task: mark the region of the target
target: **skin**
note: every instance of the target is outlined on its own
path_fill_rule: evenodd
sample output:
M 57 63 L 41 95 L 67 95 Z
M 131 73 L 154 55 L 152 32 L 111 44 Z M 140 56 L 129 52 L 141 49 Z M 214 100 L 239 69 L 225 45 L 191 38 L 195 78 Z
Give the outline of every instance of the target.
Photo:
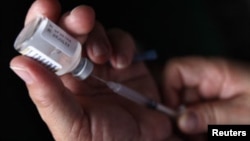
M 101 82 L 91 77 L 84 81 L 80 81 L 68 74 L 58 77 L 42 65 L 34 60 L 24 56 L 17 56 L 11 60 L 10 65 L 11 69 L 25 82 L 30 96 L 43 120 L 49 128 L 55 140 L 62 141 L 130 141 L 160 141 L 169 139 L 172 136 L 171 123 L 168 116 L 159 112 L 151 110 L 127 100 L 112 92 Z M 25 25 L 38 15 L 43 14 L 56 23 L 81 42 L 84 46 L 83 51 L 83 55 L 89 57 L 95 65 L 95 75 L 106 80 L 110 80 L 122 83 L 153 99 L 160 101 L 159 93 L 151 75 L 142 62 L 132 62 L 133 55 L 136 51 L 134 42 L 129 34 L 119 29 L 113 29 L 106 31 L 101 24 L 95 21 L 95 14 L 92 8 L 85 5 L 79 6 L 64 14 L 60 14 L 60 5 L 58 1 L 54 0 L 36 0 L 31 6 L 27 14 Z
M 207 124 L 249 124 L 250 122 L 249 114 L 250 104 L 250 79 L 250 68 L 248 64 L 241 63 L 231 60 L 227 60 L 220 58 L 189 57 L 183 57 L 181 58 L 177 58 L 169 61 L 164 70 L 164 80 L 163 84 L 164 88 L 165 103 L 171 107 L 176 108 L 180 105 L 186 105 L 186 111 L 180 115 L 177 122 L 180 130 L 189 135 L 196 135 L 202 133 L 207 132 Z
M 174 59 L 169 61 L 164 70 L 163 81 L 163 97 L 160 97 L 157 87 L 152 77 L 142 62 L 132 62 L 133 55 L 136 51 L 134 41 L 128 33 L 119 29 L 115 29 L 105 30 L 101 24 L 95 20 L 95 15 L 94 10 L 90 7 L 83 5 L 77 7 L 65 14 L 60 14 L 60 4 L 55 0 L 36 0 L 30 8 L 25 21 L 25 25 L 38 15 L 43 14 L 59 25 L 83 44 L 84 44 L 83 55 L 91 59 L 95 64 L 95 75 L 106 80 L 116 81 L 124 84 L 153 99 L 163 102 L 174 109 L 184 104 L 187 108 L 177 119 L 177 125 L 181 132 L 185 134 L 183 138 L 193 140 L 205 140 L 203 135 L 207 130 L 207 124 L 250 124 L 249 113 L 250 90 L 249 87 L 249 65 L 218 58 L 186 57 Z M 113 141 L 141 141 L 180 140 L 173 133 L 171 123 L 167 115 L 147 109 L 116 95 L 109 90 L 103 84 L 91 77 L 84 81 L 80 81 L 74 78 L 69 74 L 59 77 L 37 62 L 27 57 L 21 56 L 17 56 L 10 62 L 10 66 L 17 75 L 24 80 L 27 86 L 30 96 L 37 108 L 43 120 L 49 128 L 55 140 L 75 140 L 92 141 L 96 140 L 100 141 L 104 140 Z

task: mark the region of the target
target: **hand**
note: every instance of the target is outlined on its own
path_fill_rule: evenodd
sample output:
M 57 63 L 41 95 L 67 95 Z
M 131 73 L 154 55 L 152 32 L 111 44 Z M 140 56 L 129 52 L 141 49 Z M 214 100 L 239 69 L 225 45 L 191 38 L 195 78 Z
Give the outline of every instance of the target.
M 174 59 L 169 62 L 164 71 L 165 101 L 170 106 L 175 108 L 182 104 L 187 106 L 187 111 L 180 115 L 178 122 L 178 125 L 181 131 L 188 134 L 192 134 L 206 132 L 208 124 L 249 124 L 250 122 L 249 116 L 250 102 L 250 76 L 249 67 L 247 64 L 239 63 L 223 59 L 215 58 L 187 57 Z
M 84 141 L 96 140 L 100 141 L 104 140 L 131 141 L 158 141 L 168 138 L 171 134 L 171 127 L 169 119 L 167 116 L 159 112 L 147 109 L 127 100 L 112 92 L 104 85 L 91 77 L 84 81 L 80 81 L 67 74 L 63 76 L 59 77 L 34 60 L 23 56 L 18 56 L 11 61 L 10 66 L 17 75 L 24 80 L 28 89 L 30 97 L 36 106 L 43 120 L 49 128 L 53 136 L 56 140 L 75 141 L 79 140 Z M 26 24 L 37 15 L 43 14 L 58 24 L 85 45 L 84 53 L 96 64 L 95 69 L 95 75 L 106 80 L 116 81 L 122 83 L 155 100 L 160 100 L 157 88 L 151 76 L 143 63 L 132 63 L 132 59 L 135 51 L 135 46 L 131 37 L 124 31 L 117 29 L 110 30 L 106 33 L 102 25 L 95 20 L 94 10 L 87 6 L 78 6 L 70 12 L 60 17 L 60 4 L 55 0 L 37 0 L 30 8 L 26 18 Z

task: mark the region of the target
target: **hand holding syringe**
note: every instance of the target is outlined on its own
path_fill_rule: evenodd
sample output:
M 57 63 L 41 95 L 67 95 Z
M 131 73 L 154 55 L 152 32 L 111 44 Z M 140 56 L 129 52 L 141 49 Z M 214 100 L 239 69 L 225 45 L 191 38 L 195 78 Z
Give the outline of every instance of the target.
M 76 77 L 80 78 L 82 80 L 86 79 L 92 72 L 94 66 L 91 61 L 86 58 L 81 56 L 81 46 L 80 42 L 75 39 L 68 34 L 54 23 L 47 18 L 42 16 L 41 16 L 29 23 L 22 31 L 17 38 L 14 45 L 16 50 L 17 50 L 22 54 L 30 57 L 41 62 L 41 63 L 46 65 L 58 75 L 62 75 L 70 72 Z M 115 82 L 107 81 L 101 79 L 97 77 L 94 77 L 103 82 L 112 90 L 116 93 L 133 101 L 139 104 L 146 105 L 152 108 L 163 112 L 167 114 L 172 117 L 177 116 L 176 112 L 166 107 L 161 104 L 156 102 L 141 95 L 137 92 L 121 84 Z M 145 54 L 141 54 L 133 59 L 136 61 L 139 61 L 147 59 L 154 59 L 157 55 L 153 52 L 148 52 Z M 69 61 L 63 61 L 67 59 Z
M 177 116 L 177 112 L 159 103 L 140 94 L 134 90 L 123 85 L 119 83 L 111 81 L 106 81 L 97 77 L 93 75 L 91 75 L 95 78 L 106 84 L 112 91 L 132 101 L 133 101 L 138 104 L 145 105 L 151 108 L 162 112 L 168 115 L 173 118 L 175 118 Z

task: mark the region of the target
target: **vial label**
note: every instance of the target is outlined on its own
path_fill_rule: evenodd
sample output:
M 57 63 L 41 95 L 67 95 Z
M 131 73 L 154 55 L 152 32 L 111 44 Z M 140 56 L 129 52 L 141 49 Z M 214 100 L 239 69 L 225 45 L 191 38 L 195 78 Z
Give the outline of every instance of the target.
M 28 46 L 28 47 L 21 51 L 19 52 L 22 54 L 35 59 L 36 60 L 37 60 L 44 64 L 48 67 L 54 71 L 56 71 L 62 68 L 62 66 L 60 64 L 53 60 L 49 57 L 45 55 L 41 52 L 35 48 L 31 46 Z
M 43 38 L 58 49 L 62 51 L 64 53 L 70 57 L 72 57 L 74 55 L 75 49 L 76 51 L 78 41 L 69 35 L 64 31 L 56 25 L 47 19 L 42 22 L 45 22 L 45 27 L 42 33 L 41 34 Z

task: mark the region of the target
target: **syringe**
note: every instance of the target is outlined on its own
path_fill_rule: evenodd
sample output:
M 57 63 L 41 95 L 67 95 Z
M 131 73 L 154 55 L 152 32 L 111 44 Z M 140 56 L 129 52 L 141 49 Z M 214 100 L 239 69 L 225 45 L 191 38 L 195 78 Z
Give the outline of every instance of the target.
M 148 98 L 144 96 L 132 89 L 127 87 L 126 86 L 116 82 L 110 81 L 106 81 L 97 77 L 93 75 L 91 75 L 95 78 L 106 84 L 112 91 L 130 100 L 135 102 L 136 103 L 143 105 L 145 105 L 150 108 L 153 109 L 160 111 L 168 115 L 172 118 L 175 118 L 177 116 L 177 112 L 165 106 L 160 103 Z

